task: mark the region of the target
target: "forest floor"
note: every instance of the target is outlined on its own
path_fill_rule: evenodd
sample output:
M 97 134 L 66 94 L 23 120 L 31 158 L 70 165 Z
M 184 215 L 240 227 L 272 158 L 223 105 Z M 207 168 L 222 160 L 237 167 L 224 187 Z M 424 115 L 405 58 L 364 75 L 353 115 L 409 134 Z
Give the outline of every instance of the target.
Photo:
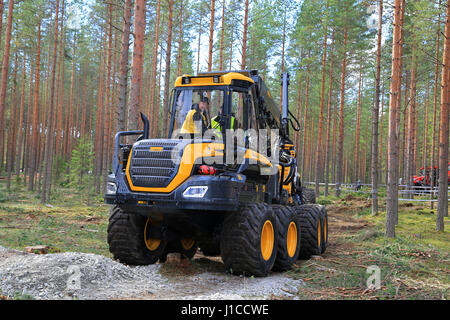
M 430 210 L 428 203 L 401 203 L 399 218 L 395 239 L 385 239 L 384 234 L 385 215 L 381 204 L 379 215 L 371 216 L 370 200 L 362 194 L 346 194 L 340 199 L 332 197 L 320 197 L 319 202 L 326 205 L 329 217 L 329 243 L 326 253 L 308 260 L 299 260 L 291 271 L 283 273 L 272 273 L 268 278 L 243 278 L 227 274 L 219 257 L 204 257 L 200 252 L 190 261 L 173 259 L 167 263 L 141 267 L 128 267 L 112 260 L 107 246 L 106 235 L 109 208 L 100 197 L 88 199 L 69 189 L 57 188 L 50 205 L 39 204 L 39 197 L 14 183 L 11 192 L 7 192 L 5 182 L 0 180 L 0 265 L 0 298 L 11 299 L 110 299 L 246 299 L 250 298 L 269 299 L 448 299 L 450 288 L 450 256 L 449 217 L 445 218 L 446 232 L 435 232 L 435 210 Z M 87 289 L 82 292 L 67 292 L 67 267 L 82 260 L 82 284 L 88 279 Z M 369 265 L 380 269 L 381 282 L 379 290 L 369 290 L 366 283 L 371 275 Z M 48 245 L 50 254 L 40 255 L 23 253 L 26 246 Z

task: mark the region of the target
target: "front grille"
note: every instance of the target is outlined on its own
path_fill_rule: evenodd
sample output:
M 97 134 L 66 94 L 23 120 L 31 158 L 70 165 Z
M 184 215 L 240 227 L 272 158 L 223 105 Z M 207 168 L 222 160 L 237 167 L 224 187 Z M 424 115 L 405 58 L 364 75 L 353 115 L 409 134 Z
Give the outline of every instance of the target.
M 179 166 L 172 160 L 172 154 L 180 155 L 181 148 L 178 148 L 179 142 L 175 141 L 159 140 L 145 140 L 134 144 L 130 161 L 129 172 L 131 180 L 134 186 L 141 187 L 147 187 L 156 188 L 167 187 L 170 182 L 175 176 Z M 162 151 L 151 151 L 151 147 L 162 147 Z

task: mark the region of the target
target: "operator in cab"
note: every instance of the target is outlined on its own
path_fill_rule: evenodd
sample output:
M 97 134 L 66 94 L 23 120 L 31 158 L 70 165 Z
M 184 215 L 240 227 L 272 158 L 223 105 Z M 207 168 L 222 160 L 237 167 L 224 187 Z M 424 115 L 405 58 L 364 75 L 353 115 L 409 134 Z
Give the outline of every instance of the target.
M 225 119 L 222 113 L 223 105 L 219 110 L 218 115 L 211 119 L 211 129 L 213 129 L 214 130 L 217 137 L 222 138 L 222 125 L 221 125 Z M 236 124 L 236 120 L 234 116 L 235 115 L 232 115 L 230 121 L 231 119 L 231 123 L 230 128 L 232 131 L 235 130 Z
M 202 96 L 198 104 L 194 104 L 192 110 L 189 111 L 185 118 L 185 120 L 181 129 L 181 133 L 191 133 L 189 134 L 201 133 L 203 134 L 209 127 L 208 115 L 209 105 L 209 97 Z M 200 123 L 200 128 L 196 126 Z

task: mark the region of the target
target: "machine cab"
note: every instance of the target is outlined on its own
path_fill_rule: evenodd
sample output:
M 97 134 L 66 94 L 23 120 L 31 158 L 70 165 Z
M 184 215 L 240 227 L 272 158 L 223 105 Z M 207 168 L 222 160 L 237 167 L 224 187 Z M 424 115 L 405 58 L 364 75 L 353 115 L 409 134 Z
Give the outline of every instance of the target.
M 238 72 L 216 72 L 212 73 L 202 73 L 196 76 L 185 75 L 177 78 L 171 101 L 171 120 L 169 130 L 169 138 L 176 139 L 181 137 L 188 138 L 193 136 L 200 137 L 208 130 L 213 139 L 224 139 L 227 129 L 235 130 L 240 129 L 247 130 L 251 128 L 257 129 L 256 112 L 257 105 L 255 81 L 250 77 Z

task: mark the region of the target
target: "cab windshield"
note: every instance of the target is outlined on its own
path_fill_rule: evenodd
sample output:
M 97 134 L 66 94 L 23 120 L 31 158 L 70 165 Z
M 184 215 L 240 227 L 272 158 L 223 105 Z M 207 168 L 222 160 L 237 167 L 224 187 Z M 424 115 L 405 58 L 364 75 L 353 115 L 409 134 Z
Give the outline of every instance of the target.
M 172 115 L 170 137 L 176 139 L 181 134 L 201 134 L 210 129 L 218 132 L 217 137 L 222 137 L 221 133 L 224 129 L 230 129 L 232 130 L 241 129 L 245 130 L 257 127 L 255 107 L 253 92 L 235 88 L 226 87 L 218 88 L 198 87 L 196 88 L 175 88 L 173 96 Z M 225 118 L 229 118 L 228 122 Z M 226 128 L 221 127 L 226 125 Z
M 175 91 L 174 96 L 173 114 L 174 118 L 173 123 L 173 133 L 179 132 L 181 129 L 181 133 L 199 133 L 206 129 L 210 129 L 212 123 L 215 124 L 222 114 L 225 98 L 225 91 L 221 89 L 187 89 L 179 89 Z M 198 122 L 199 121 L 202 127 L 194 124 L 194 122 Z

